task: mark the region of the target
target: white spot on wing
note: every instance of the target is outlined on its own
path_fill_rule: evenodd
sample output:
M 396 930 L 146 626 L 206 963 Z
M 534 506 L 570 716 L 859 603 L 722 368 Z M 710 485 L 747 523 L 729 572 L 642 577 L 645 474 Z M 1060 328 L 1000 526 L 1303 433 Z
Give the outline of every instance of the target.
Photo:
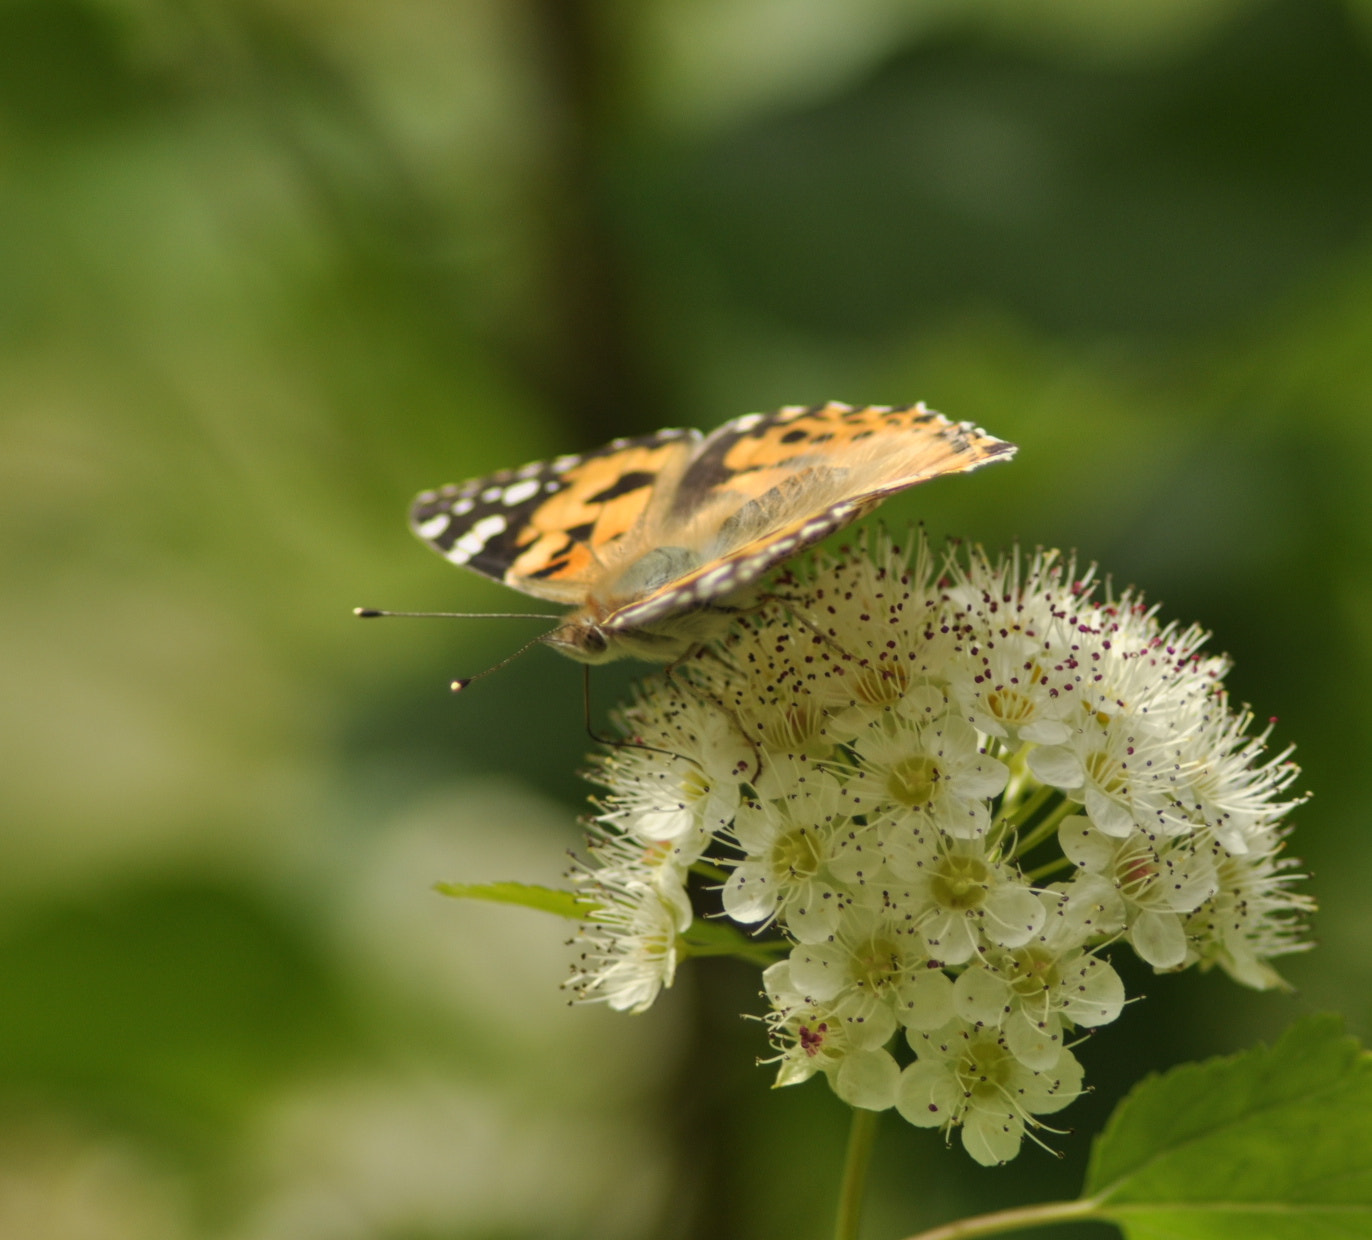
M 450 519 L 447 513 L 440 513 L 419 523 L 417 529 L 421 537 L 427 540 L 437 539 L 446 529 Z
M 455 564 L 464 565 L 474 556 L 480 553 L 492 539 L 505 531 L 507 527 L 506 517 L 499 514 L 492 514 L 475 523 L 469 531 L 456 541 L 452 548 L 447 552 L 447 558 Z
M 735 567 L 731 564 L 726 564 L 705 573 L 698 579 L 694 593 L 696 597 L 708 597 L 728 588 L 728 584 L 735 575 Z
M 518 506 L 539 492 L 540 485 L 537 479 L 530 478 L 507 487 L 504 492 L 503 501 L 508 506 Z

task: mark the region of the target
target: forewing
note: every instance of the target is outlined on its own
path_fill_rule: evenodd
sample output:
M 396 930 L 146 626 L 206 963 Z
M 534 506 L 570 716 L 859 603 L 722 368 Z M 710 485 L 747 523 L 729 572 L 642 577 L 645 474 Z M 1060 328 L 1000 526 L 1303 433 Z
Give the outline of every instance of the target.
M 588 453 L 564 456 L 421 493 L 411 506 L 410 525 L 418 537 L 453 563 L 466 566 L 535 597 L 566 603 L 580 603 L 616 552 L 617 545 L 635 532 L 660 481 L 678 477 L 702 439 L 698 431 L 673 429 L 634 439 L 620 439 Z
M 747 502 L 796 485 L 789 480 L 805 474 L 812 490 L 823 488 L 828 493 L 846 492 L 848 497 L 893 493 L 946 473 L 964 472 L 1015 452 L 1015 446 L 995 438 L 969 423 L 955 423 L 920 404 L 901 407 L 877 406 L 853 407 L 832 401 L 824 406 L 790 406 L 771 414 L 751 414 L 726 423 L 706 438 L 677 487 L 673 511 L 679 515 L 701 510 L 721 494 L 734 491 Z
M 705 439 L 677 485 L 665 525 L 690 531 L 678 540 L 704 549 L 701 566 L 642 598 L 627 602 L 606 620 L 607 627 L 632 630 L 730 594 L 757 580 L 773 567 L 865 514 L 891 495 L 941 475 L 964 472 L 1012 455 L 1017 448 L 968 423 L 955 423 L 921 405 L 852 407 L 835 402 L 816 407 L 788 407 L 769 415 L 749 415 L 726 424 Z

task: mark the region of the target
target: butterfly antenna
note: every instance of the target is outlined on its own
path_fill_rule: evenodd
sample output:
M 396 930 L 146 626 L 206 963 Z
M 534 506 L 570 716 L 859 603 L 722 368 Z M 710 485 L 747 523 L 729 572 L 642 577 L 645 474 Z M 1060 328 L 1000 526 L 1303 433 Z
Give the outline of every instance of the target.
M 354 607 L 353 614 L 360 618 L 450 618 L 473 619 L 527 619 L 558 620 L 560 616 L 537 613 L 469 613 L 394 611 L 360 607 Z
M 357 607 L 352 612 L 358 618 L 423 618 L 468 619 L 519 619 L 560 620 L 561 616 L 538 613 L 471 613 L 395 611 Z M 464 689 L 474 681 L 504 667 L 521 656 L 542 640 L 545 634 L 540 634 L 494 665 L 470 677 L 455 678 L 451 683 L 451 690 L 456 693 Z
M 457 693 L 466 689 L 471 683 L 503 668 L 520 657 L 532 648 L 542 642 L 545 635 L 541 634 L 530 640 L 510 654 L 495 664 L 472 676 L 455 678 L 450 685 L 451 691 Z

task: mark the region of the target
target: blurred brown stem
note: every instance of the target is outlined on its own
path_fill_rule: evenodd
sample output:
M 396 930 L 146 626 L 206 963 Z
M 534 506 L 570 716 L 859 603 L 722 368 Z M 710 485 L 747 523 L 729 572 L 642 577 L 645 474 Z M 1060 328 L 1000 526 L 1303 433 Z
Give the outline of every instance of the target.
M 525 367 L 548 400 L 585 430 L 589 444 L 673 420 L 663 413 L 664 393 L 651 390 L 642 338 L 636 327 L 622 242 L 606 210 L 611 151 L 624 109 L 624 47 L 617 28 L 618 10 L 600 0 L 527 0 L 549 112 L 549 144 L 545 178 L 536 204 L 543 230 L 542 295 L 546 312 L 540 354 Z

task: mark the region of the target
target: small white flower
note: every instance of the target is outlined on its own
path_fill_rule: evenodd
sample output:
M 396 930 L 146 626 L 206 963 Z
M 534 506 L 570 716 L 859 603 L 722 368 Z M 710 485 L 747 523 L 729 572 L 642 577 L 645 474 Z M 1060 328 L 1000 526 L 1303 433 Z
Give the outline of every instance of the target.
M 1045 661 L 1042 643 L 1022 633 L 1012 633 L 1003 638 L 996 634 L 968 643 L 967 657 L 952 664 L 949 670 L 950 691 L 969 722 L 982 733 L 1016 744 L 1027 742 L 1046 745 L 1062 744 L 1071 733 L 1066 719 L 1077 707 L 1073 695 L 1062 693 Z
M 870 1049 L 883 1045 L 896 1029 L 899 1010 L 918 1010 L 926 999 L 929 957 L 919 936 L 895 914 L 861 906 L 850 909 L 831 938 L 822 943 L 796 945 L 790 956 L 790 978 L 806 995 L 826 1004 L 850 1026 L 850 1039 Z
M 1078 1026 L 1094 1028 L 1114 1021 L 1123 1008 L 1125 997 L 1122 982 L 1109 963 L 1084 948 L 1061 946 L 1042 936 L 1019 950 L 989 952 L 963 972 L 954 986 L 954 1006 L 959 1016 L 977 1026 L 1001 1028 L 1006 1048 L 1022 1063 L 1035 1070 L 1051 1070 L 1064 1046 L 1064 1033 Z
M 822 560 L 799 581 L 795 615 L 810 632 L 819 636 L 810 653 L 823 671 L 814 684 L 831 716 L 831 732 L 858 731 L 863 724 L 900 700 L 912 687 L 939 682 L 956 643 L 942 626 L 941 601 L 933 583 L 936 565 L 924 539 L 918 539 L 912 556 L 905 554 L 881 533 L 873 537 L 865 554 L 855 554 L 837 562 Z
M 984 834 L 990 823 L 990 800 L 1004 791 L 1009 773 L 1004 764 L 984 753 L 976 730 L 963 719 L 943 712 L 944 700 L 938 691 L 928 687 L 908 694 L 899 707 L 863 730 L 852 742 L 869 801 L 885 801 L 890 815 L 956 838 L 973 839 Z
M 1136 721 L 1148 720 L 1161 733 L 1181 718 L 1190 719 L 1202 710 L 1229 666 L 1223 657 L 1207 657 L 1200 651 L 1208 635 L 1198 626 L 1160 625 L 1156 606 L 1148 606 L 1130 589 L 1118 597 L 1097 601 L 1084 599 L 1074 615 L 1071 667 L 1076 699 L 1087 712 L 1106 717 L 1125 715 Z
M 1280 857 L 1281 835 L 1273 828 L 1265 843 L 1242 856 L 1223 856 L 1218 867 L 1219 892 L 1187 919 L 1186 928 L 1191 954 L 1187 963 L 1197 962 L 1203 970 L 1218 965 L 1237 982 L 1256 989 L 1280 988 L 1287 985 L 1268 961 L 1278 956 L 1307 950 L 1313 945 L 1303 937 L 1305 920 L 1315 907 L 1309 896 L 1290 891 L 1290 886 L 1304 876 L 1294 871 L 1295 862 Z
M 824 757 L 832 753 L 831 717 L 817 683 L 833 653 L 820 636 L 799 624 L 775 603 L 770 603 L 740 618 L 732 630 L 704 656 L 683 666 L 682 679 L 732 727 L 736 739 L 746 743 L 754 760 L 766 755 Z
M 1256 736 L 1246 735 L 1252 721 L 1251 713 L 1229 713 L 1224 695 L 1218 694 L 1190 742 L 1187 787 L 1183 796 L 1183 811 L 1198 824 L 1208 825 L 1229 853 L 1244 854 L 1255 840 L 1260 844 L 1272 823 L 1300 804 L 1302 799 L 1279 800 L 1300 772 L 1290 759 L 1290 748 L 1264 761 L 1271 726 Z
M 945 966 L 962 965 L 988 946 L 1017 947 L 1031 940 L 1044 924 L 1045 910 L 1033 889 L 1013 866 L 989 856 L 979 842 L 945 838 L 934 843 L 908 877 L 909 914 L 923 935 L 930 956 Z M 913 851 L 900 854 L 903 863 L 916 855 Z
M 835 1074 L 852 1055 L 869 1053 L 880 1048 L 880 1043 L 874 1044 L 862 1025 L 853 1025 L 842 1017 L 831 1004 L 817 1000 L 796 987 L 792 979 L 790 961 L 779 961 L 763 973 L 764 989 L 772 1008 L 766 1018 L 770 1040 L 777 1053 L 768 1062 L 778 1063 L 776 1086 L 800 1084 L 816 1073 Z
M 1179 745 L 1169 737 L 1156 734 L 1150 720 L 1123 713 L 1111 717 L 1093 713 L 1078 716 L 1070 736 L 1063 744 L 1035 749 L 1027 757 L 1031 772 L 1045 784 L 1062 789 L 1070 798 L 1083 804 L 1089 820 L 1103 833 L 1123 839 L 1136 829 L 1164 834 L 1180 834 L 1188 827 L 1176 812 L 1178 789 L 1185 787 L 1188 773 Z
M 829 774 L 794 759 L 780 759 L 769 768 L 768 790 L 785 787 L 790 791 L 768 799 L 751 799 L 741 804 L 728 835 L 744 854 L 723 886 L 722 900 L 726 914 L 740 923 L 762 927 L 783 913 L 787 930 L 801 942 L 817 942 L 833 933 L 854 890 L 879 871 L 883 861 L 874 826 L 854 824 L 852 801 Z
M 1004 640 L 1020 634 L 1038 644 L 1051 663 L 1058 663 L 1074 646 L 1078 610 L 1088 603 L 1093 586 L 1094 568 L 1089 568 L 1078 578 L 1074 559 L 1064 563 L 1058 551 L 1038 549 L 1026 562 L 1018 549 L 993 563 L 980 546 L 964 550 L 954 544 L 942 565 L 945 620 L 979 645 L 988 644 L 993 636 Z
M 976 1029 L 959 1021 L 935 1033 L 911 1035 L 909 1040 L 919 1058 L 902 1072 L 895 1103 L 902 1116 L 916 1126 L 942 1128 L 947 1134 L 960 1125 L 963 1146 L 977 1162 L 989 1166 L 1015 1158 L 1027 1129 L 1042 1127 L 1034 1117 L 1058 1111 L 1081 1093 L 1082 1075 L 1080 1065 L 1068 1050 L 1060 1051 L 1050 1069 L 1031 1069 L 1014 1056 L 995 1030 Z
M 581 870 L 573 875 L 582 881 L 582 897 L 598 904 L 576 938 L 585 945 L 570 978 L 565 983 L 581 1002 L 604 1002 L 616 1010 L 646 1011 L 662 989 L 673 984 L 678 957 L 678 936 L 691 926 L 693 915 L 683 876 L 673 865 L 661 863 L 665 853 L 646 853 L 639 845 L 640 865 L 622 854 L 615 863 L 595 871 Z
M 739 802 L 741 781 L 752 767 L 752 753 L 726 717 L 693 697 L 664 689 L 644 693 L 625 719 L 640 734 L 640 742 L 619 747 L 601 757 L 592 778 L 611 790 L 597 820 L 646 841 L 675 841 L 704 832 L 708 835 L 728 825 Z
M 1064 854 L 1085 872 L 1098 875 L 1111 884 L 1124 903 L 1128 940 L 1142 959 L 1157 969 L 1179 968 L 1187 955 L 1184 918 L 1217 892 L 1216 856 L 1220 851 L 1209 832 L 1188 838 L 1160 840 L 1137 831 L 1124 839 L 1114 838 L 1097 831 L 1085 817 L 1077 814 L 1065 820 L 1057 834 Z

